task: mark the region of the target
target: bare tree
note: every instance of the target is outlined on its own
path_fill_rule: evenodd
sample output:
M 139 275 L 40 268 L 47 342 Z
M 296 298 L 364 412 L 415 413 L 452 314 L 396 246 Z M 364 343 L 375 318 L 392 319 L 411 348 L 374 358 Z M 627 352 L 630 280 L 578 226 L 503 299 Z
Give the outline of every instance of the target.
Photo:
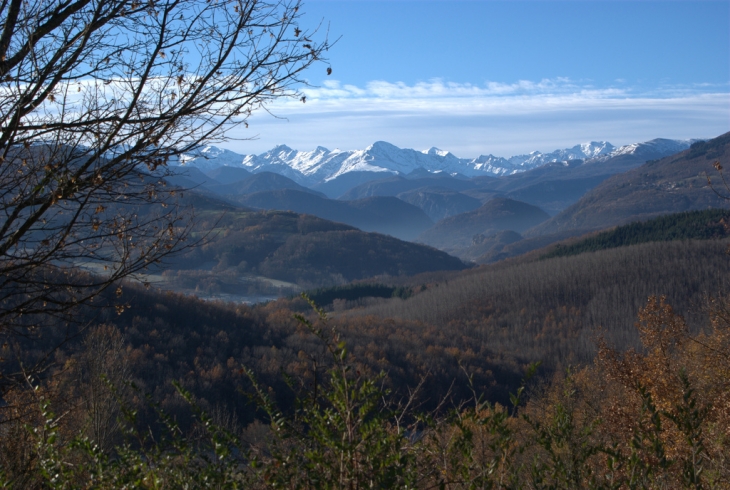
M 110 450 L 121 424 L 119 420 L 121 408 L 117 398 L 128 394 L 129 388 L 126 383 L 131 379 L 130 368 L 123 337 L 117 329 L 108 325 L 100 325 L 90 330 L 85 338 L 84 347 L 75 364 L 75 380 L 84 419 L 82 429 L 95 444 L 104 450 Z
M 0 342 L 39 331 L 53 319 L 66 319 L 76 306 L 91 303 L 101 292 L 180 248 L 190 228 L 189 213 L 181 207 L 174 189 L 166 185 L 167 164 L 199 146 L 225 140 L 229 128 L 246 123 L 253 112 L 280 97 L 299 97 L 295 86 L 303 81 L 303 71 L 319 60 L 330 45 L 325 36 L 300 26 L 301 6 L 298 0 L 0 0 L 0 325 Z M 80 264 L 100 273 L 94 274 L 79 272 Z

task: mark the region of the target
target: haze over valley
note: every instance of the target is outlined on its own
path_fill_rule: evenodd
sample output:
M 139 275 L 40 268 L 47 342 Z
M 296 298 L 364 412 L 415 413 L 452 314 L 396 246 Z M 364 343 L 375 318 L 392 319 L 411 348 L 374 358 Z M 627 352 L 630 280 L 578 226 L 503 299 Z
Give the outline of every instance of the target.
M 730 482 L 730 13 L 728 1 L 578 2 L 548 1 L 100 0 L 9 0 L 0 11 L 0 488 L 314 489 L 728 489 Z
M 280 146 L 259 156 L 246 156 L 208 146 L 184 155 L 167 179 L 169 183 L 205 196 L 233 215 L 259 210 L 256 229 L 266 223 L 268 234 L 276 232 L 280 238 L 261 246 L 272 256 L 285 253 L 274 244 L 287 244 L 288 254 L 297 254 L 286 224 L 280 229 L 271 224 L 286 212 L 320 218 L 334 232 L 346 225 L 370 234 L 376 233 L 412 243 L 441 250 L 461 259 L 464 267 L 493 262 L 592 231 L 660 215 L 723 206 L 724 202 L 707 186 L 705 174 L 712 170 L 698 148 L 724 146 L 726 135 L 710 141 L 656 139 L 617 148 L 606 142 L 591 142 L 544 154 L 539 152 L 506 158 L 490 156 L 463 160 L 446 151 L 433 149 L 418 152 L 379 142 L 359 151 L 331 151 L 321 148 L 311 152 L 301 152 Z M 303 288 L 340 285 L 372 276 L 386 277 L 437 270 L 436 262 L 425 260 L 418 269 L 386 267 L 387 258 L 372 243 L 341 252 L 359 261 L 369 256 L 376 261 L 360 274 L 344 274 L 326 260 L 337 254 L 322 250 L 322 238 L 317 241 L 321 259 L 306 259 L 309 277 L 272 269 L 261 261 L 261 253 L 245 252 L 249 225 L 241 224 L 240 250 L 228 252 L 219 249 L 193 261 L 187 253 L 184 270 L 166 272 L 167 276 L 178 278 L 198 270 L 201 281 L 176 281 L 206 295 L 218 290 L 226 298 L 237 290 L 255 292 L 257 283 L 265 298 L 290 294 Z M 640 179 L 632 187 L 643 191 L 642 198 L 617 188 L 631 189 L 631 179 Z M 220 240 L 214 232 L 206 249 L 212 251 Z M 230 275 L 227 284 L 220 283 L 223 271 Z M 234 226 L 230 216 L 225 216 L 226 227 Z M 272 281 L 284 281 L 277 290 Z M 324 274 L 316 268 L 332 271 Z

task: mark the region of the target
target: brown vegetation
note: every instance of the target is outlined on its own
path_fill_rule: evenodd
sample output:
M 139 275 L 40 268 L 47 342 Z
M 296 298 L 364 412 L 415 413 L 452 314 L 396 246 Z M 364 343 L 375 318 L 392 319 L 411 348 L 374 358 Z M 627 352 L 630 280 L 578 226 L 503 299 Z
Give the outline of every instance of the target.
M 375 233 L 366 233 L 343 224 L 331 222 L 312 216 L 281 211 L 251 212 L 232 210 L 223 215 L 213 211 L 198 216 L 197 230 L 213 230 L 206 244 L 179 255 L 171 264 L 174 269 L 215 268 L 216 273 L 231 269 L 238 274 L 252 274 L 295 283 L 305 287 L 340 284 L 379 275 L 399 276 L 439 270 L 460 270 L 467 267 L 461 260 L 427 246 L 404 242 L 388 236 Z
M 636 327 L 641 339 L 641 351 L 618 352 L 603 342 L 593 365 L 557 373 L 543 389 L 519 388 L 506 406 L 482 400 L 479 393 L 445 413 L 419 414 L 412 396 L 397 400 L 380 386 L 385 375 L 362 372 L 337 332 L 325 322 L 299 318 L 302 335 L 316 342 L 298 356 L 306 368 L 289 372 L 297 399 L 295 412 L 281 411 L 271 393 L 252 371 L 243 369 L 253 395 L 266 416 L 264 425 L 256 421 L 245 429 L 218 411 L 202 412 L 189 392 L 179 387 L 178 401 L 188 405 L 195 429 L 182 436 L 179 425 L 163 411 L 154 408 L 166 438 L 150 438 L 134 413 L 127 411 L 119 435 L 126 434 L 127 444 L 108 452 L 96 447 L 95 424 L 79 436 L 79 421 L 94 419 L 88 404 L 78 403 L 59 416 L 53 409 L 64 406 L 65 399 L 46 387 L 25 394 L 38 404 L 17 419 L 3 421 L 4 434 L 14 434 L 0 445 L 0 481 L 10 485 L 111 488 L 122 485 L 203 488 L 209 486 L 259 488 L 404 488 L 657 488 L 726 488 L 730 483 L 728 460 L 730 324 L 727 298 L 714 299 L 710 329 L 694 335 L 663 298 L 651 297 L 642 309 Z M 89 338 L 115 339 L 113 331 L 100 329 Z M 104 365 L 113 372 L 123 364 L 113 361 Z M 23 422 L 31 422 L 36 429 L 24 432 Z M 119 400 L 121 408 L 136 403 Z

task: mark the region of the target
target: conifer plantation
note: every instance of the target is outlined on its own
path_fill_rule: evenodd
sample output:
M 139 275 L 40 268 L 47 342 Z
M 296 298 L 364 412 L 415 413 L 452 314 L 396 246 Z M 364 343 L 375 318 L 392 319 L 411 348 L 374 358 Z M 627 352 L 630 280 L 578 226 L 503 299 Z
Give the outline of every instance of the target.
M 336 183 L 358 198 L 330 209 L 324 196 L 286 178 L 261 172 L 247 184 L 252 193 L 216 194 L 211 188 L 234 189 L 235 182 L 209 184 L 191 169 L 184 177 L 177 164 L 227 138 L 231 128 L 247 129 L 253 114 L 284 98 L 305 103 L 306 69 L 333 73 L 325 57 L 332 44 L 324 27 L 309 27 L 298 0 L 171 0 L 148 2 L 122 0 L 0 1 L 0 461 L 0 488 L 25 489 L 268 489 L 730 489 L 730 189 L 722 171 L 730 162 L 730 134 L 686 145 L 685 150 L 646 163 L 622 153 L 621 172 L 553 161 L 512 191 L 544 187 L 557 215 L 498 193 L 523 181 L 430 174 L 390 177 L 379 183 L 356 173 Z M 376 229 L 383 217 L 415 221 L 402 234 L 424 238 L 415 243 L 292 210 L 242 207 L 286 194 Z M 560 189 L 531 179 L 554 171 L 563 176 L 576 167 L 586 175 Z M 278 295 L 278 299 L 251 303 L 210 297 L 241 293 Z M 424 241 L 480 258 L 478 266 L 427 245 Z M 246 180 L 252 173 L 223 165 L 214 175 Z M 365 193 L 390 190 L 416 204 Z M 455 187 L 417 187 L 432 179 Z

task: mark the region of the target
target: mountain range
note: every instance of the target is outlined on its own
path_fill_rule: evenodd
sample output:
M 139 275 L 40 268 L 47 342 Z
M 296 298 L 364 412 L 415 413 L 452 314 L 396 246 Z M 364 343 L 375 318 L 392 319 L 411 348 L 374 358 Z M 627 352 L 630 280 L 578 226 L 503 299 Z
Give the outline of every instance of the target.
M 539 208 L 526 203 L 505 198 L 494 198 L 475 210 L 463 213 L 443 219 L 434 226 L 420 235 L 418 240 L 423 243 L 449 251 L 454 248 L 466 248 L 476 242 L 481 242 L 483 234 L 490 234 L 500 231 L 512 231 L 515 235 L 533 227 L 549 219 L 549 215 Z
M 571 148 L 556 150 L 549 153 L 534 152 L 507 158 L 490 155 L 483 155 L 472 159 L 458 158 L 450 152 L 434 148 L 423 151 L 404 149 L 383 141 L 376 142 L 363 150 L 344 151 L 339 149 L 329 150 L 321 146 L 312 151 L 300 151 L 281 145 L 259 155 L 244 155 L 212 146 L 203 147 L 180 158 L 179 165 L 186 167 L 194 167 L 207 172 L 223 167 L 242 168 L 254 173 L 269 171 L 283 175 L 306 187 L 321 185 L 352 175 L 365 173 L 371 179 L 389 175 L 406 175 L 423 168 L 430 173 L 444 173 L 454 176 L 474 177 L 479 176 L 502 176 L 516 174 L 551 163 L 580 161 L 589 162 L 598 162 L 622 155 L 662 154 L 663 156 L 687 149 L 693 140 L 678 140 L 656 139 L 648 142 L 631 144 L 617 148 L 605 141 L 582 143 Z M 323 190 L 330 198 L 336 196 Z
M 643 221 L 666 214 L 709 209 L 727 209 L 730 198 L 730 193 L 715 165 L 721 168 L 730 166 L 730 132 L 713 139 L 693 143 L 689 149 L 657 160 L 650 160 L 642 165 L 607 178 L 563 211 L 522 233 L 523 238 L 507 240 L 502 236 L 491 233 L 485 233 L 466 249 L 454 250 L 455 242 L 449 251 L 463 259 L 483 263 L 487 263 L 524 254 L 528 252 L 568 238 L 623 224 Z M 427 233 L 440 226 L 440 221 Z
M 484 156 L 471 160 L 460 159 L 450 153 L 433 148 L 422 152 L 399 148 L 380 141 L 364 150 L 349 152 L 318 147 L 314 152 L 301 152 L 282 146 L 258 156 L 246 156 L 209 146 L 182 158 L 179 166 L 172 166 L 171 184 L 195 189 L 213 198 L 250 209 L 291 211 L 313 215 L 324 219 L 437 247 L 468 261 L 489 262 L 521 253 L 585 232 L 671 212 L 716 207 L 725 203 L 706 189 L 707 154 L 722 156 L 728 135 L 706 141 L 657 139 L 616 148 L 608 142 L 592 142 L 544 154 L 537 152 L 505 158 Z
M 664 214 L 696 210 L 727 207 L 727 191 L 713 167 L 714 161 L 723 166 L 730 164 L 730 132 L 713 139 L 695 143 L 687 150 L 662 159 L 648 162 L 639 167 L 614 175 L 584 195 L 580 200 L 549 220 L 529 231 L 528 236 L 542 235 L 571 229 L 588 231 L 648 219 Z M 707 182 L 714 177 L 714 188 L 710 188 Z
M 373 196 L 351 201 L 332 200 L 309 192 L 286 188 L 288 189 L 266 190 L 234 197 L 235 202 L 249 208 L 272 210 L 283 210 L 312 215 L 328 220 L 353 226 L 363 231 L 374 231 L 392 236 L 404 240 L 413 240 L 421 233 L 433 226 L 434 222 L 418 207 L 392 196 Z

